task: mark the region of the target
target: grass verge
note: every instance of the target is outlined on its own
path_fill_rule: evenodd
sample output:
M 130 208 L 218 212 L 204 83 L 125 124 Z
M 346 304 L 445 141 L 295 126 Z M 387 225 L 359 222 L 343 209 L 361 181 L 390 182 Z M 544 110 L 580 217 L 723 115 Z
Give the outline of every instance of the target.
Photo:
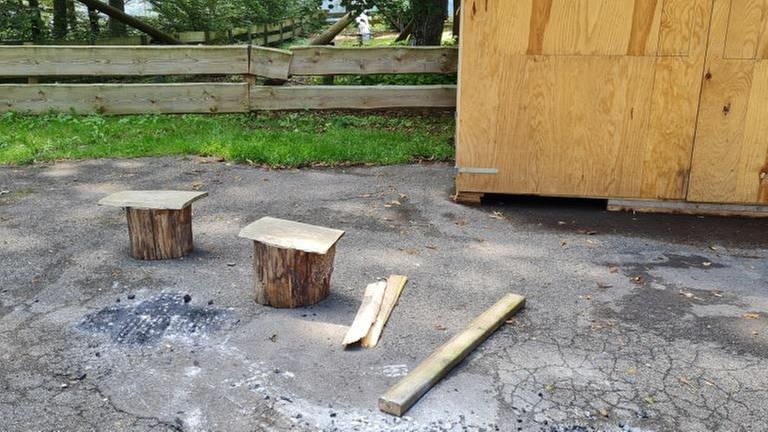
M 389 115 L 293 112 L 219 115 L 151 115 L 112 117 L 95 115 L 83 116 L 56 114 L 37 116 L 8 113 L 0 116 L 0 165 L 18 165 L 41 161 L 69 159 L 120 158 L 177 155 L 193 155 L 221 157 L 227 160 L 279 167 L 327 166 L 373 164 L 380 165 L 407 163 L 422 161 L 445 161 L 453 159 L 454 151 L 452 140 L 454 125 L 452 113 Z

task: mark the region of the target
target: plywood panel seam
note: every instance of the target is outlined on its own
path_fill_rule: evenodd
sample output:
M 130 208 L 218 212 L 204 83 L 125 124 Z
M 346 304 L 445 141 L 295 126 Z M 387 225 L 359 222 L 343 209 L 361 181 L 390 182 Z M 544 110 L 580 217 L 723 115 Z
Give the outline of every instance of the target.
M 699 106 L 696 113 L 694 131 L 693 135 L 694 139 L 690 154 L 688 166 L 688 175 L 685 187 L 684 195 L 688 200 L 690 193 L 691 178 L 696 149 L 696 145 L 699 135 L 699 125 L 701 113 L 701 102 L 703 98 L 704 87 L 711 76 L 709 69 L 711 66 L 710 57 L 710 47 L 712 35 L 712 31 L 715 9 L 715 0 L 711 0 L 710 5 L 709 22 L 707 25 L 707 32 L 704 56 L 705 60 L 699 92 L 697 98 Z

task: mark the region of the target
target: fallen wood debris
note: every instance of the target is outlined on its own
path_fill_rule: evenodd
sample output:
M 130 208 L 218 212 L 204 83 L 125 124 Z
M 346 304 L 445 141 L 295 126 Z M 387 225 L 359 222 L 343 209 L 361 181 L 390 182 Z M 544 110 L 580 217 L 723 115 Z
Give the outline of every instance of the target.
M 467 328 L 443 345 L 414 369 L 404 378 L 388 390 L 379 400 L 379 410 L 400 417 L 454 367 L 458 364 L 481 343 L 486 339 L 502 324 L 525 305 L 525 297 L 513 294 L 508 294 L 476 318 Z
M 364 294 L 364 298 L 352 324 L 345 336 L 342 343 L 344 345 L 348 345 L 356 343 L 360 341 L 366 336 L 377 317 L 383 300 L 387 285 L 385 281 L 380 281 L 367 286 Z
M 371 348 L 376 346 L 380 338 L 384 328 L 391 314 L 399 299 L 401 293 L 407 281 L 407 277 L 399 275 L 391 275 L 387 280 L 383 301 L 375 321 L 367 334 L 361 341 L 361 345 L 366 348 Z
M 407 276 L 391 275 L 386 281 L 382 281 L 368 285 L 365 292 L 363 301 L 352 324 L 342 342 L 345 346 L 357 343 L 366 348 L 371 348 L 376 346 L 381 336 L 383 329 L 399 299 L 401 293 L 407 281 Z

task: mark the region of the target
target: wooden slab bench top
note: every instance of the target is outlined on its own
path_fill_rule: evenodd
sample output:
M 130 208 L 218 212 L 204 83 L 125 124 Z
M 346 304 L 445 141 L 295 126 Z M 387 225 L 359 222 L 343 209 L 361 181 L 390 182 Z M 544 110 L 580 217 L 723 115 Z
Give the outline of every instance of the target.
M 344 231 L 297 222 L 270 217 L 263 217 L 242 229 L 238 236 L 274 247 L 285 249 L 291 249 L 309 253 L 326 254 L 344 234 Z
M 143 191 L 123 191 L 114 193 L 100 200 L 98 204 L 106 206 L 130 208 L 148 209 L 179 210 L 183 209 L 195 201 L 207 196 L 208 192 L 188 191 L 162 190 L 145 190 Z

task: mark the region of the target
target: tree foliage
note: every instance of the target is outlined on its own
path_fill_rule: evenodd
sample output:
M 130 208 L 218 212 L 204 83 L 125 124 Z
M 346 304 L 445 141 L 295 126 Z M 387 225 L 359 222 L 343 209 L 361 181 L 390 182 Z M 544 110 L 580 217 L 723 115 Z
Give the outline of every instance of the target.
M 150 0 L 161 27 L 167 31 L 194 31 L 199 30 L 210 31 L 230 29 L 234 27 L 265 23 L 273 23 L 292 16 L 298 16 L 312 10 L 317 10 L 320 5 L 320 0 Z
M 36 8 L 30 7 L 29 3 L 23 3 L 19 0 L 0 0 L 0 39 L 5 40 L 20 41 L 33 40 L 33 30 L 34 22 L 39 16 Z

